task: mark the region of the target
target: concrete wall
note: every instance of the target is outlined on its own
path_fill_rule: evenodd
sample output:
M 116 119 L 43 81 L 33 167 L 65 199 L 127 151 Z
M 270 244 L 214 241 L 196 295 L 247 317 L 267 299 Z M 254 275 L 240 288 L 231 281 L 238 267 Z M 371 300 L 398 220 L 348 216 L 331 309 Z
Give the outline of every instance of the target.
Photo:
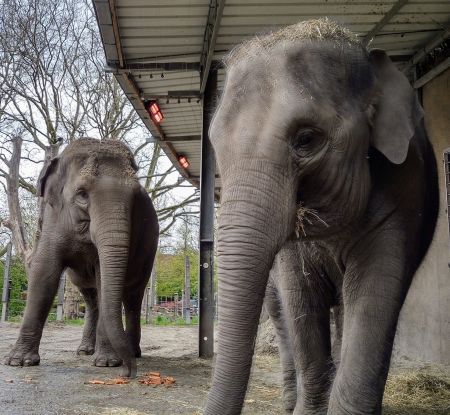
M 443 158 L 443 152 L 450 147 L 450 68 L 423 87 L 423 104 L 425 111 L 425 120 L 429 136 L 434 148 L 438 165 L 439 174 L 440 202 L 440 212 L 434 240 L 426 257 L 415 277 L 401 315 L 396 341 L 395 357 L 406 357 L 410 359 L 446 364 L 450 364 L 450 242 L 449 238 L 446 205 L 447 207 Z

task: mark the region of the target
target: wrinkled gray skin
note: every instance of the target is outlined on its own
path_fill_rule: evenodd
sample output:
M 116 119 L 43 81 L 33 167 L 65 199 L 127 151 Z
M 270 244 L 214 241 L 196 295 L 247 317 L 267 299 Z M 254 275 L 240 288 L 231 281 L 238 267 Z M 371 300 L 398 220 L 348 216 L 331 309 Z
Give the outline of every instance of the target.
M 137 168 L 130 150 L 117 140 L 80 139 L 68 145 L 60 156 L 45 164 L 39 179 L 38 193 L 43 199 L 37 243 L 28 265 L 29 283 L 27 303 L 19 337 L 5 363 L 14 366 L 27 366 L 39 364 L 40 359 L 38 351 L 43 328 L 57 290 L 61 273 L 65 268 L 70 279 L 80 290 L 86 302 L 86 318 L 82 341 L 78 349 L 78 354 L 94 354 L 95 366 L 119 366 L 125 364 L 121 375 L 134 377 L 136 373 L 136 357 L 140 357 L 140 310 L 144 292 L 152 267 L 157 246 L 159 228 L 156 213 L 148 195 L 139 184 L 135 174 Z M 125 332 L 122 322 L 122 303 L 125 309 L 126 323 Z
M 286 407 L 296 415 L 323 414 L 380 414 L 382 399 L 398 317 L 413 275 L 425 254 L 433 235 L 438 207 L 436 163 L 422 123 L 422 111 L 407 80 L 382 51 L 367 52 L 360 46 L 337 46 L 333 40 L 299 40 L 274 45 L 269 54 L 254 54 L 229 64 L 224 90 L 210 130 L 222 181 L 218 244 L 219 302 L 220 322 L 217 357 L 212 384 L 204 413 L 208 415 L 240 414 L 250 371 L 258 322 L 270 270 L 274 266 L 275 283 L 268 289 L 272 320 L 286 323 L 287 329 L 278 327 L 284 373 Z M 342 323 L 342 347 L 336 343 L 332 353 L 330 337 L 330 312 L 337 313 L 338 330 Z M 303 216 L 301 207 L 309 209 Z

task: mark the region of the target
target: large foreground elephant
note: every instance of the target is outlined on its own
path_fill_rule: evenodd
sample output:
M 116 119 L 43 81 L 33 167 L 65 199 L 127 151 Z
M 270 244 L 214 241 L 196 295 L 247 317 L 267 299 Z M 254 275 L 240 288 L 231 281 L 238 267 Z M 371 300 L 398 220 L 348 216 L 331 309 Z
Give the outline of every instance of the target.
M 135 376 L 136 368 L 135 357 L 140 356 L 140 314 L 143 295 L 152 267 L 157 247 L 159 227 L 155 210 L 148 195 L 138 182 L 136 175 L 137 168 L 132 153 L 125 145 L 116 140 L 98 140 L 85 138 L 77 140 L 68 145 L 61 155 L 46 163 L 39 178 L 38 195 L 43 196 L 38 236 L 28 267 L 29 283 L 27 304 L 18 340 L 6 360 L 6 364 L 17 366 L 38 365 L 40 360 L 38 350 L 43 328 L 58 287 L 60 276 L 64 269 L 85 298 L 87 313 L 82 342 L 78 350 L 78 354 L 93 354 L 95 348 L 94 364 L 98 366 L 117 366 L 124 362 L 123 376 Z M 125 309 L 126 323 L 125 332 L 122 321 L 122 303 Z
M 365 49 L 352 33 L 327 20 L 302 22 L 275 33 L 250 40 L 233 51 L 227 61 L 227 75 L 223 93 L 210 130 L 222 181 L 218 244 L 219 302 L 220 323 L 217 360 L 205 411 L 207 415 L 239 414 L 242 407 L 251 366 L 256 331 L 269 273 L 275 261 L 277 287 L 289 333 L 290 351 L 282 359 L 292 369 L 287 381 L 296 384 L 288 393 L 295 396 L 294 414 L 380 414 L 382 400 L 399 313 L 414 274 L 425 254 L 433 236 L 438 208 L 438 196 L 435 158 L 423 125 L 423 112 L 407 80 L 382 51 Z M 333 360 L 330 342 L 330 309 L 342 309 L 342 347 Z

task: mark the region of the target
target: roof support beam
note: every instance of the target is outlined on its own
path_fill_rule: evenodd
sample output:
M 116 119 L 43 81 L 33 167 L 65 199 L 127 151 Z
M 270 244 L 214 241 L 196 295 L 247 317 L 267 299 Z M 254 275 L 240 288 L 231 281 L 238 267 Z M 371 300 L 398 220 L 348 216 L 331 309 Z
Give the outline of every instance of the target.
M 171 94 L 171 91 L 168 91 L 168 94 L 164 95 L 149 94 L 141 93 L 140 95 L 141 99 L 146 100 L 158 100 L 162 101 L 166 100 L 195 100 L 198 102 L 200 101 L 200 97 L 199 93 L 191 94 L 187 93 L 190 91 L 188 91 L 187 90 L 185 94 Z
M 392 18 L 409 0 L 398 0 L 392 7 L 384 16 L 375 26 L 365 37 L 362 42 L 363 46 L 367 46 L 368 44 L 382 29 Z
M 450 57 L 449 57 L 421 77 L 415 81 L 413 85 L 415 89 L 417 89 L 421 87 L 436 77 L 450 67 Z
M 111 14 L 112 23 L 115 41 L 116 43 L 116 48 L 118 55 L 120 68 L 124 66 L 123 50 L 122 48 L 117 19 L 116 10 L 115 0 L 109 0 L 109 6 Z
M 166 135 L 165 141 L 168 142 L 180 142 L 195 141 L 199 141 L 201 140 L 201 136 L 199 135 L 190 135 L 186 136 L 179 136 L 167 137 Z
M 128 64 L 122 67 L 113 65 L 111 64 L 105 67 L 103 71 L 110 73 L 147 73 L 151 71 L 198 71 L 200 68 L 200 64 L 197 62 L 161 62 L 155 63 L 138 63 Z
M 415 54 L 410 60 L 406 66 L 403 70 L 404 73 L 408 72 L 411 67 L 415 65 L 423 59 L 430 52 L 450 36 L 450 22 L 448 22 L 445 30 L 435 37 Z
M 203 42 L 203 47 L 200 59 L 200 69 L 201 73 L 200 94 L 204 93 L 215 49 L 216 41 L 225 4 L 225 0 L 210 0 L 208 18 L 205 30 Z

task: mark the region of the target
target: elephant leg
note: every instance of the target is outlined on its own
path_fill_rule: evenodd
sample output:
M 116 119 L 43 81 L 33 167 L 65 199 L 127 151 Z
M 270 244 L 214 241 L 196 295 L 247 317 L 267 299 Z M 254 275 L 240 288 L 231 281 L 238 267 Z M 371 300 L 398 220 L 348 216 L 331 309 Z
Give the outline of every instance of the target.
M 13 366 L 29 366 L 38 365 L 40 361 L 39 350 L 39 346 L 42 335 L 43 328 L 56 294 L 63 269 L 62 265 L 56 256 L 50 255 L 35 254 L 30 265 L 29 276 L 28 296 L 24 315 L 18 340 L 5 360 L 5 364 Z
M 402 248 L 405 244 L 401 240 L 394 243 L 380 243 L 381 246 L 364 246 L 364 252 L 359 252 L 348 266 L 344 277 L 343 292 L 344 311 L 341 362 L 334 381 L 331 394 L 328 415 L 335 415 L 381 415 L 382 401 L 399 314 L 408 288 L 410 279 L 404 265 Z
M 333 328 L 331 338 L 332 356 L 334 365 L 337 371 L 339 367 L 341 355 L 342 343 L 343 319 L 343 305 L 337 305 L 331 308 L 331 314 L 332 326 Z
M 97 323 L 95 350 L 93 362 L 93 366 L 104 367 L 114 367 L 121 366 L 123 362 L 112 346 L 106 331 L 105 324 L 108 324 L 108 316 L 104 315 L 104 311 L 100 308 Z M 101 304 L 101 292 L 100 288 L 101 284 L 100 278 L 101 279 L 99 266 L 97 265 L 96 269 L 97 293 L 97 300 L 98 304 Z
M 97 325 L 99 314 L 98 307 L 97 292 L 97 288 L 81 288 L 80 291 L 85 301 L 86 307 L 85 319 L 82 339 L 80 344 L 77 350 L 77 355 L 91 355 L 95 353 L 96 335 Z
M 297 399 L 297 389 L 296 372 L 294 360 L 292 352 L 292 348 L 281 303 L 276 285 L 273 274 L 277 270 L 272 270 L 266 290 L 264 306 L 274 326 L 277 338 L 279 349 L 282 372 L 283 388 L 282 397 L 283 395 L 283 406 L 287 413 L 292 413 L 296 405 Z
M 294 411 L 294 415 L 313 415 L 326 414 L 330 388 L 334 371 L 331 355 L 330 326 L 330 307 L 327 300 L 327 285 L 322 281 L 327 278 L 314 268 L 314 264 L 307 264 L 306 258 L 302 257 L 302 253 L 298 251 L 295 243 L 290 243 L 279 252 L 277 259 L 279 274 L 280 292 L 290 335 L 297 376 L 297 401 Z
M 108 338 L 104 325 L 107 324 L 107 315 L 104 320 L 101 315 L 98 321 L 97 326 L 95 349 L 93 364 L 94 366 L 103 367 L 116 367 L 122 365 L 122 360 L 115 351 L 112 346 Z
M 143 297 L 145 290 L 145 285 L 134 289 L 127 289 L 124 295 L 124 303 L 126 323 L 126 332 L 133 350 L 135 353 L 135 357 L 141 357 L 140 341 L 141 337 L 141 310 Z

